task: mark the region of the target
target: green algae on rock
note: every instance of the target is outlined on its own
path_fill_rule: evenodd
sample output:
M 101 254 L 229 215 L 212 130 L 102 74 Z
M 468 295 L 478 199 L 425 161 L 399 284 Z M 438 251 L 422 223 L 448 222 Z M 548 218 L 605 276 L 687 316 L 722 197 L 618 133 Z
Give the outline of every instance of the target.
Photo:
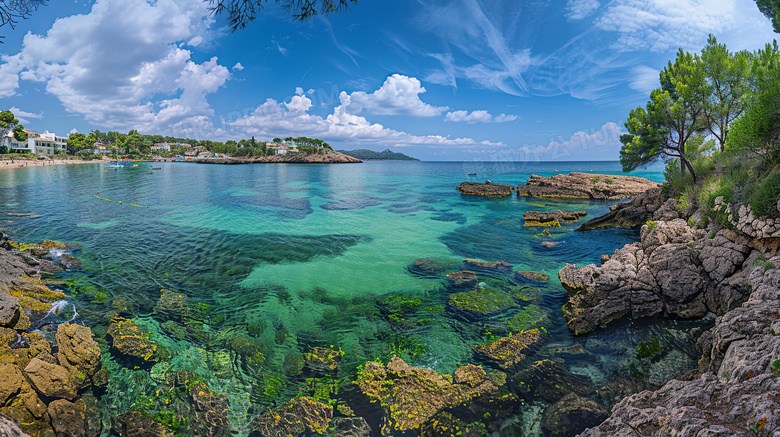
M 322 434 L 326 432 L 333 418 L 333 407 L 310 399 L 306 397 L 299 397 L 278 408 L 256 418 L 250 423 L 250 429 L 258 432 L 265 437 L 280 437 L 299 436 L 308 432 L 318 434 Z
M 503 370 L 512 370 L 518 364 L 526 359 L 533 352 L 535 347 L 544 340 L 545 335 L 540 329 L 532 329 L 507 337 L 503 337 L 489 344 L 475 345 L 474 350 L 494 362 Z
M 482 314 L 488 314 L 516 306 L 518 305 L 513 298 L 506 292 L 500 289 L 491 287 L 487 287 L 465 292 L 459 292 L 451 294 L 449 298 L 449 304 L 459 309 Z
M 157 343 L 153 340 L 150 333 L 144 332 L 131 320 L 118 317 L 112 320 L 106 335 L 111 338 L 113 348 L 121 355 L 142 363 L 150 364 L 159 360 Z
M 436 420 L 437 415 L 481 397 L 491 398 L 498 393 L 498 388 L 492 383 L 483 369 L 474 365 L 459 367 L 453 375 L 442 375 L 431 369 L 410 366 L 395 355 L 386 366 L 376 362 L 367 362 L 359 372 L 357 383 L 364 394 L 373 402 L 378 402 L 382 407 L 386 415 L 381 425 L 383 434 L 395 432 L 430 430 L 426 435 L 434 435 L 448 431 L 445 424 Z M 497 414 L 500 401 L 493 404 Z M 503 400 L 514 399 L 511 395 L 507 395 Z
M 548 282 L 550 278 L 547 274 L 539 272 L 531 271 L 516 271 L 515 274 L 517 277 L 536 282 Z

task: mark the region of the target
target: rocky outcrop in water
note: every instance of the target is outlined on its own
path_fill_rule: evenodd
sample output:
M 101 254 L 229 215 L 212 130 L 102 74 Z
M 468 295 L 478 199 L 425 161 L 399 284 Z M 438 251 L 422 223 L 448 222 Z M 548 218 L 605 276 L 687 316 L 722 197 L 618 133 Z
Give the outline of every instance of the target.
M 515 191 L 515 187 L 510 185 L 496 184 L 486 180 L 486 183 L 462 182 L 457 188 L 463 195 L 473 195 L 491 197 L 500 197 L 510 195 Z
M 560 227 L 562 222 L 571 222 L 576 221 L 587 215 L 587 211 L 579 211 L 565 212 L 560 210 L 556 210 L 551 212 L 529 211 L 526 212 L 522 215 L 525 221 L 524 226 L 547 226 Z
M 600 200 L 621 200 L 644 192 L 649 189 L 657 187 L 657 183 L 641 177 L 572 172 L 567 175 L 559 174 L 548 177 L 533 175 L 528 179 L 525 185 L 519 185 L 517 189 L 518 195 L 530 197 L 577 198 Z
M 780 431 L 780 368 L 780 276 L 780 270 L 762 265 L 753 269 L 749 276 L 750 298 L 740 306 L 717 318 L 715 326 L 700 338 L 699 346 L 704 352 L 700 367 L 704 374 L 693 381 L 671 381 L 655 392 L 646 391 L 624 399 L 613 408 L 609 419 L 600 425 L 583 433 L 581 437 L 616 437 L 690 435 L 756 436 L 773 437 Z M 780 266 L 780 257 L 773 257 L 769 262 Z
M 577 333 L 584 333 L 629 314 L 634 318 L 647 317 L 659 314 L 684 318 L 700 318 L 710 311 L 721 315 L 738 306 L 747 299 L 748 292 L 741 272 L 753 250 L 750 240 L 727 229 L 708 234 L 704 230 L 692 228 L 682 219 L 653 222 L 642 227 L 641 241 L 619 249 L 599 266 L 590 265 L 579 268 L 569 264 L 559 272 L 559 279 L 571 298 L 564 308 L 564 316 L 571 330 Z

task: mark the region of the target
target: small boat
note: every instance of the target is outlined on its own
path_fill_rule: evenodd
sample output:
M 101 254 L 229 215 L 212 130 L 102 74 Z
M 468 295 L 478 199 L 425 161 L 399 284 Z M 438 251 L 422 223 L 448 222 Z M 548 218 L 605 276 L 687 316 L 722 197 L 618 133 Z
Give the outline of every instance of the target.
M 467 175 L 471 176 L 475 176 L 478 174 L 476 173 L 470 173 Z
M 160 170 L 163 168 L 159 167 L 153 167 L 150 169 L 155 170 Z

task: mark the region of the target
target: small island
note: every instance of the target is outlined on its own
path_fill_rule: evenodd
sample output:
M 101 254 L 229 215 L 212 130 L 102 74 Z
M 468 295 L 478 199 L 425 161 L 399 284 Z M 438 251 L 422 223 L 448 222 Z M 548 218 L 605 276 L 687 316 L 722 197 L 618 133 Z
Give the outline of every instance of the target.
M 393 152 L 386 148 L 383 152 L 378 152 L 368 149 L 357 149 L 353 150 L 338 150 L 337 152 L 356 158 L 362 161 L 420 161 L 417 159 L 401 153 Z

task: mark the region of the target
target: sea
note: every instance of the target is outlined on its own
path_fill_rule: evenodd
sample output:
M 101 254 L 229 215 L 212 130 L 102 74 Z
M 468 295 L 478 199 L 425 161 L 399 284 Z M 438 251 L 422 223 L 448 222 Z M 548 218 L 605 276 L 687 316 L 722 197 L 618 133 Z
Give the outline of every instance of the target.
M 139 399 L 147 399 L 150 413 L 165 407 L 152 402 L 165 374 L 182 368 L 199 374 L 214 392 L 229 398 L 231 428 L 236 435 L 247 435 L 251 419 L 300 395 L 323 396 L 332 404 L 344 401 L 339 390 L 354 381 L 357 369 L 370 359 L 385 362 L 396 354 L 410 364 L 450 374 L 461 364 L 494 365 L 475 353 L 474 346 L 513 332 L 513 328 L 544 327 L 549 338 L 533 359 L 555 358 L 558 351 L 570 351 L 561 361 L 569 371 L 601 387 L 619 376 L 638 377 L 660 385 L 681 369 L 695 367 L 697 355 L 686 336 L 691 327 L 680 321 L 621 321 L 587 336 L 575 337 L 568 331 L 561 310 L 568 297 L 556 274 L 567 263 L 586 265 L 639 238 L 638 230 L 610 229 L 577 232 L 578 222 L 554 228 L 525 227 L 523 211 L 586 210 L 586 220 L 606 213 L 614 202 L 571 199 L 489 198 L 461 195 L 455 187 L 465 181 L 520 185 L 532 174 L 547 176 L 575 171 L 623 175 L 619 162 L 476 163 L 472 162 L 396 162 L 317 165 L 295 164 L 207 165 L 188 163 L 142 163 L 135 168 L 108 169 L 99 164 L 40 167 L 0 171 L 0 230 L 18 241 L 35 242 L 47 239 L 73 243 L 82 267 L 54 275 L 82 323 L 91 327 L 102 347 L 110 381 L 101 400 L 106 417 L 137 407 Z M 445 273 L 464 269 L 463 259 L 506 262 L 513 265 L 511 272 L 476 271 L 481 285 L 507 290 L 521 285 L 536 290 L 508 307 L 487 315 L 466 311 L 449 304 L 453 290 Z M 112 352 L 105 334 L 111 320 L 120 317 L 134 321 L 168 354 L 153 366 L 129 365 Z M 338 351 L 339 369 L 327 378 L 332 388 L 316 395 L 306 357 L 316 348 Z M 637 371 L 637 344 L 659 338 L 673 356 L 664 365 L 651 363 Z M 188 308 L 183 315 L 158 304 L 165 289 L 176 293 Z M 520 270 L 544 273 L 551 278 L 546 282 L 524 282 L 512 273 Z M 660 182 L 664 179 L 660 167 L 630 173 Z M 521 415 L 538 416 L 545 403 L 530 400 Z M 445 268 L 433 272 L 419 270 L 420 259 Z M 559 243 L 550 248 L 540 245 L 544 240 Z

